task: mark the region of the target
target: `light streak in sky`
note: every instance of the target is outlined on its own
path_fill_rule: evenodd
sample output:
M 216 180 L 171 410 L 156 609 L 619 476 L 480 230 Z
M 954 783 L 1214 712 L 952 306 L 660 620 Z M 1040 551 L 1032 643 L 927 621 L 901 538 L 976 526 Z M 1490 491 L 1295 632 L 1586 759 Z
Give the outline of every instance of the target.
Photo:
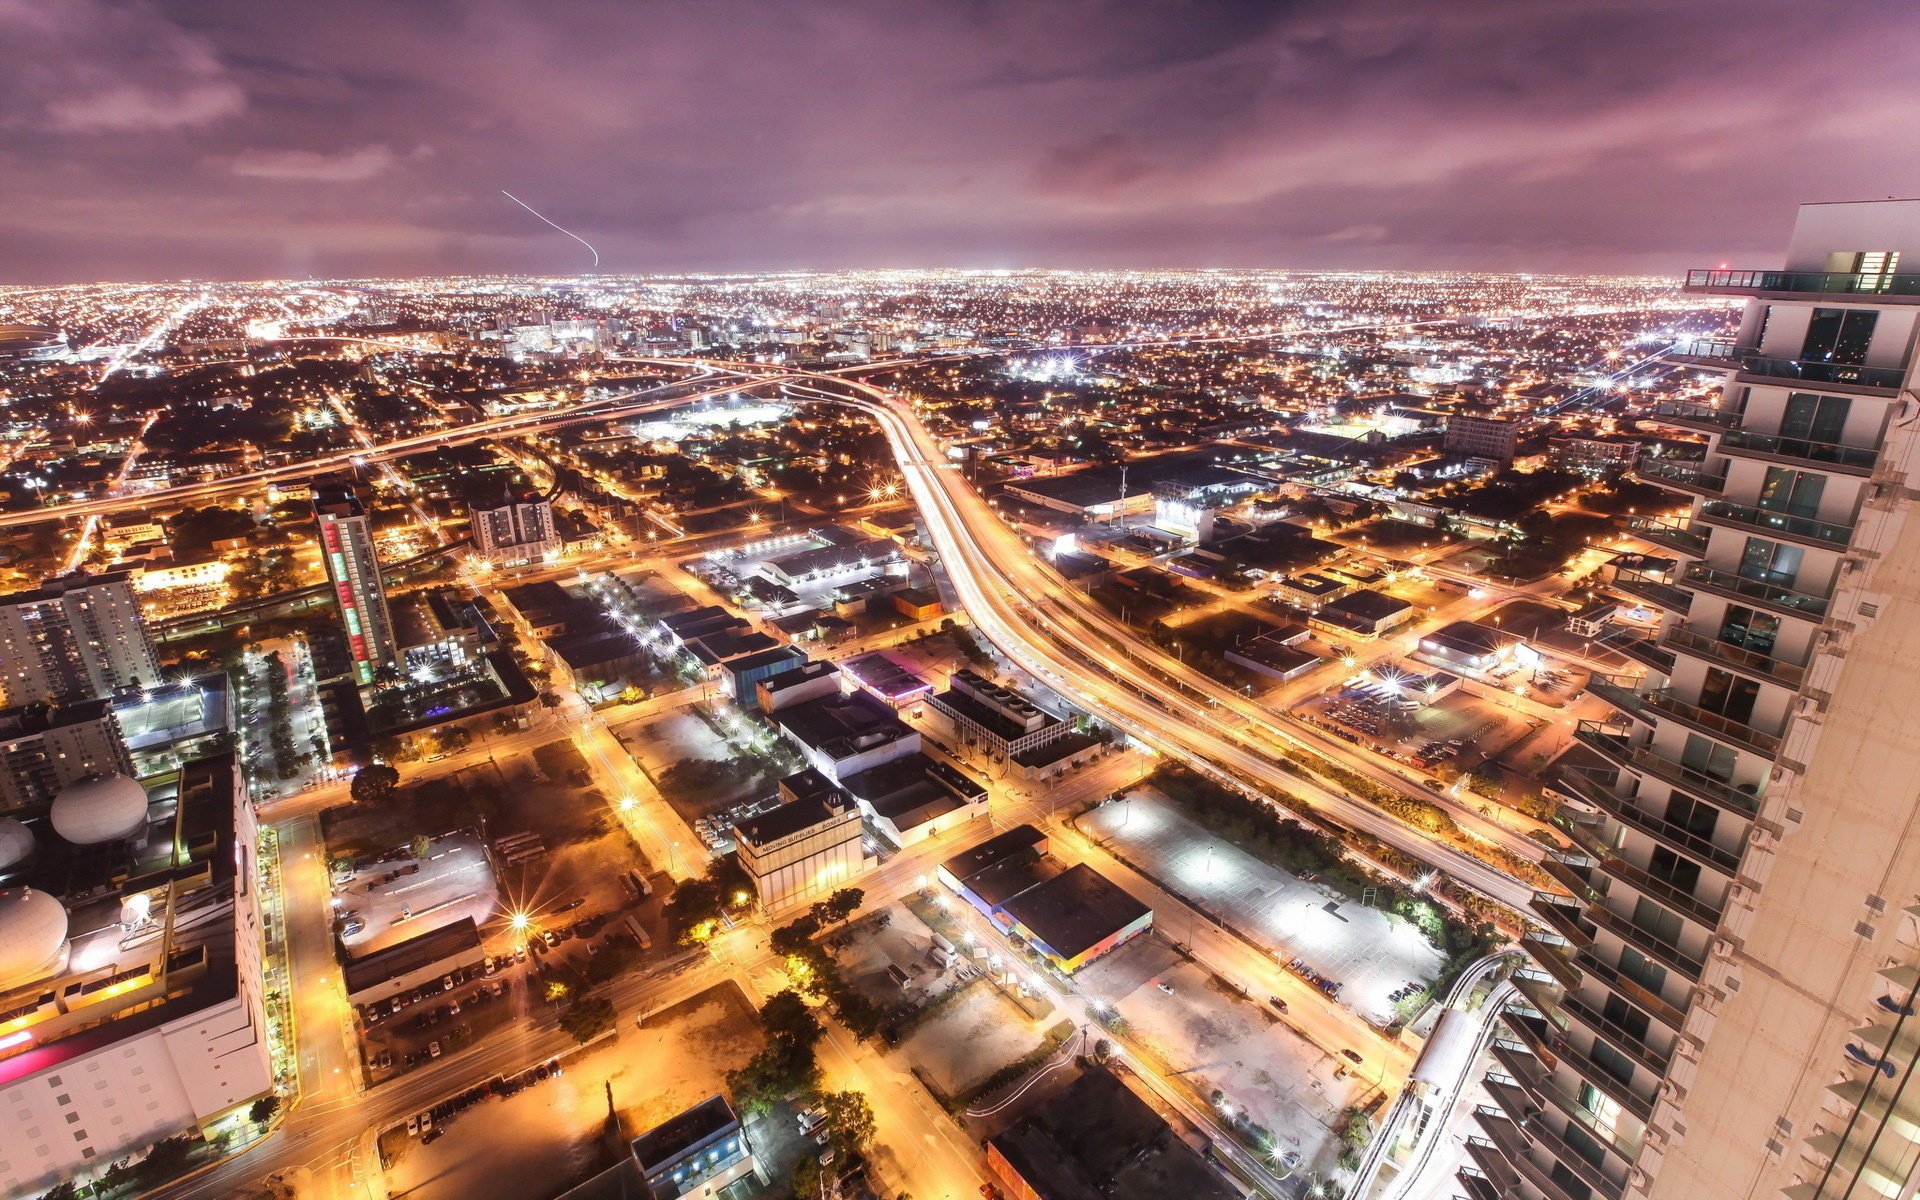
M 597 269 L 601 260 L 597 250 L 583 238 L 552 221 L 528 204 L 504 189 L 501 190 L 503 194 L 547 225 L 573 239 L 588 249 L 593 256 L 593 267 Z

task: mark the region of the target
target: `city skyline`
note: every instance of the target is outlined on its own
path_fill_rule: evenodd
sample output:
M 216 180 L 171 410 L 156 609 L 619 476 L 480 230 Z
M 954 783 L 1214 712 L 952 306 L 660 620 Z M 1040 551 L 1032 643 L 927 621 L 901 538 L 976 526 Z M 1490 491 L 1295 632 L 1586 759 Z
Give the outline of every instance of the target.
M 1290 6 L 1080 6 L 808 10 L 750 4 L 650 11 L 583 2 L 544 10 L 330 6 L 325 12 L 277 13 L 209 3 L 1 5 L 0 162 L 10 182 L 0 233 L 0 278 L 11 283 L 590 272 L 592 256 L 514 201 L 591 243 L 605 273 L 912 267 L 1383 269 L 1663 273 L 1769 251 L 1795 201 L 1909 193 L 1914 132 L 1898 111 L 1920 38 L 1894 5 L 1448 5 L 1362 5 L 1333 17 Z M 1792 63 L 1791 72 L 1742 72 L 1753 62 Z

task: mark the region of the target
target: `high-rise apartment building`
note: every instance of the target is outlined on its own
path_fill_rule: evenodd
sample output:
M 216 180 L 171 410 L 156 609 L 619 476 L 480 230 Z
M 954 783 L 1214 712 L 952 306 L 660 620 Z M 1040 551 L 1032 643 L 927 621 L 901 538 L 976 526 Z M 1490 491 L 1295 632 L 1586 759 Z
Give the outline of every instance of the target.
M 563 544 L 555 524 L 551 502 L 544 497 L 532 492 L 510 492 L 491 500 L 477 500 L 470 506 L 471 523 L 476 549 L 483 558 L 497 566 L 546 560 L 557 554 Z
M 46 581 L 40 589 L 0 597 L 0 698 L 10 705 L 89 698 L 109 694 L 115 689 L 159 682 L 158 664 L 127 571 L 93 575 L 78 572 Z
M 1473 1200 L 1711 1200 L 1783 1196 L 1795 1200 L 1914 1196 L 1920 1172 L 1920 1017 L 1920 497 L 1910 483 L 1916 451 L 1915 351 L 1920 275 L 1899 273 L 1899 257 L 1920 262 L 1920 200 L 1803 206 L 1783 270 L 1695 271 L 1689 291 L 1749 299 L 1737 338 L 1675 357 L 1727 377 L 1716 405 L 1660 405 L 1658 419 L 1707 436 L 1703 462 L 1643 461 L 1640 476 L 1674 491 L 1685 512 L 1637 522 L 1637 533 L 1680 561 L 1669 574 L 1620 573 L 1618 587 L 1663 613 L 1657 634 L 1620 645 L 1645 673 L 1593 685 L 1617 713 L 1576 733 L 1604 765 L 1566 775 L 1573 849 L 1549 855 L 1546 868 L 1573 895 L 1539 894 L 1533 905 L 1544 928 L 1525 940 L 1532 961 L 1516 977 L 1519 1000 L 1504 1011 L 1487 1084 L 1497 1107 L 1483 1109 L 1460 1181 Z
M 1508 419 L 1468 414 L 1452 414 L 1447 417 L 1442 446 L 1446 453 L 1493 460 L 1503 464 L 1512 462 L 1517 454 L 1518 441 L 1522 430 L 1520 423 Z
M 399 664 L 391 617 L 384 594 L 368 514 L 350 483 L 332 482 L 314 488 L 314 507 L 323 556 L 348 643 L 356 684 L 370 684 L 380 670 Z
M 0 815 L 42 814 L 64 786 L 89 776 L 115 774 L 132 775 L 134 769 L 112 701 L 104 696 L 59 706 L 37 703 L 0 710 Z

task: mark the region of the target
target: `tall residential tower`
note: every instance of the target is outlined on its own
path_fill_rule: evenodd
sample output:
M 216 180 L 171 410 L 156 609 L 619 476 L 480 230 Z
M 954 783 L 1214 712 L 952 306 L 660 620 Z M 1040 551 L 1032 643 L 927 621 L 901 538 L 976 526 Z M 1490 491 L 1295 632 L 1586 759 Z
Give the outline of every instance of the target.
M 107 695 L 119 688 L 160 682 L 156 657 L 126 571 L 95 575 L 78 572 L 46 581 L 40 589 L 0 597 L 0 698 L 9 705 L 85 699 Z
M 356 684 L 372 684 L 378 672 L 399 663 L 393 625 L 384 594 L 368 514 L 350 483 L 336 481 L 314 487 L 314 507 L 323 556 L 348 643 Z
M 1637 522 L 1637 533 L 1678 560 L 1666 574 L 1621 573 L 1619 587 L 1662 612 L 1657 634 L 1619 646 L 1644 673 L 1593 686 L 1617 713 L 1576 733 L 1603 765 L 1566 775 L 1573 850 L 1548 856 L 1547 868 L 1574 898 L 1540 893 L 1533 905 L 1545 929 L 1525 941 L 1531 956 L 1492 1050 L 1495 1061 L 1462 1184 L 1474 1200 L 1785 1197 L 1795 1200 L 1912 1196 L 1920 1171 L 1920 1086 L 1909 1087 L 1920 1051 L 1920 495 L 1911 486 L 1920 414 L 1913 392 L 1920 275 L 1900 273 L 1901 260 L 1920 264 L 1920 200 L 1804 205 L 1782 270 L 1694 271 L 1688 291 L 1748 299 L 1737 338 L 1689 347 L 1676 359 L 1726 376 L 1717 404 L 1660 406 L 1657 419 L 1706 436 L 1703 461 L 1642 460 L 1639 476 L 1674 492 L 1684 512 Z

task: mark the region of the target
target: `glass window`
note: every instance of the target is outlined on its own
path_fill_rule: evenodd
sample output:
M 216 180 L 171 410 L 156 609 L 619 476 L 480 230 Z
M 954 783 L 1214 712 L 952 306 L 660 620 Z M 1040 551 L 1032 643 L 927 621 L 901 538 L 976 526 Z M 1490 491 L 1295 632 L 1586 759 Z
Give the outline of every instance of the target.
M 1696 733 L 1690 733 L 1683 749 L 1681 760 L 1682 766 L 1692 772 L 1710 777 L 1723 783 L 1730 782 L 1737 760 L 1737 752 L 1712 739 Z
M 1804 553 L 1800 547 L 1785 545 L 1762 537 L 1749 537 L 1744 547 L 1738 572 L 1742 577 L 1789 588 L 1794 586 Z
M 1779 435 L 1784 439 L 1833 444 L 1841 442 L 1850 406 L 1850 398 L 1818 395 L 1807 393 L 1791 393 L 1787 401 Z
M 1603 1008 L 1603 1016 L 1638 1041 L 1645 1041 L 1650 1024 L 1650 1017 L 1616 993 L 1608 996 Z
M 1701 839 L 1710 841 L 1717 823 L 1718 813 L 1712 806 L 1696 800 L 1679 792 L 1673 792 L 1668 801 L 1665 814 L 1666 822 Z
M 1715 667 L 1707 669 L 1702 686 L 1698 703 L 1700 708 L 1726 717 L 1742 724 L 1750 723 L 1760 688 L 1758 683 Z
M 1563 1139 L 1569 1148 L 1590 1164 L 1599 1167 L 1604 1165 L 1606 1153 L 1600 1143 L 1584 1130 L 1570 1123 L 1565 1129 Z
M 1863 365 L 1878 315 L 1877 311 L 1831 308 L 1815 308 L 1800 357 L 1806 360 L 1852 365 Z
M 1647 870 L 1650 875 L 1666 882 L 1681 891 L 1691 895 L 1697 885 L 1701 871 L 1700 865 L 1663 846 L 1653 848 Z
M 1666 968 L 1652 960 L 1633 947 L 1629 946 L 1623 948 L 1618 966 L 1622 974 L 1655 994 L 1664 996 L 1664 986 L 1667 976 Z M 1583 1096 L 1583 1102 L 1590 1110 L 1593 1105 L 1587 1104 Z
M 1767 469 L 1758 495 L 1758 507 L 1770 511 L 1810 518 L 1817 518 L 1826 477 L 1816 472 L 1805 472 L 1791 468 L 1774 466 Z
M 1635 1066 L 1632 1060 L 1623 1053 L 1600 1041 L 1596 1040 L 1592 1043 L 1590 1057 L 1594 1063 L 1608 1074 L 1624 1084 L 1632 1085 L 1635 1075 Z
M 1739 605 L 1731 605 L 1726 609 L 1717 637 L 1719 641 L 1764 655 L 1772 656 L 1780 625 L 1780 618 Z
M 1549 1172 L 1556 1185 L 1571 1200 L 1591 1200 L 1592 1193 L 1591 1188 L 1577 1177 L 1570 1168 L 1556 1160 Z
M 1683 924 L 1682 918 L 1662 907 L 1656 902 L 1646 897 L 1640 897 L 1637 901 L 1632 923 L 1656 941 L 1677 949 Z

